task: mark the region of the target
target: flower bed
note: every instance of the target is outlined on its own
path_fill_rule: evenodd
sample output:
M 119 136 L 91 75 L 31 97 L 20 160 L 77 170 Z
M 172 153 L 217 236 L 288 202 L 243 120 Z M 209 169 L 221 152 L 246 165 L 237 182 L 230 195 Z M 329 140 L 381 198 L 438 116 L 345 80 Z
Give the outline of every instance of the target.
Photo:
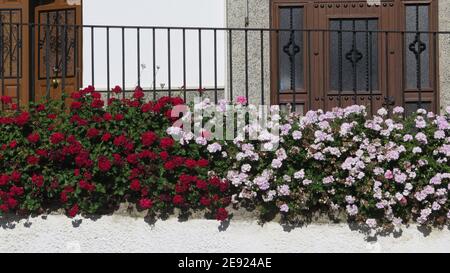
M 224 221 L 230 218 L 227 208 L 231 206 L 257 210 L 265 221 L 281 214 L 283 221 L 290 222 L 317 212 L 333 217 L 345 214 L 350 221 L 364 224 L 371 229 L 393 227 L 415 221 L 422 225 L 446 225 L 450 217 L 450 202 L 447 197 L 450 186 L 450 108 L 442 117 L 422 110 L 404 119 L 404 110 L 397 106 L 390 115 L 383 108 L 373 117 L 369 117 L 361 105 L 326 113 L 319 111 L 308 112 L 305 116 L 278 114 L 274 106 L 270 120 L 280 122 L 280 136 L 263 131 L 258 140 L 249 141 L 241 134 L 233 141 L 211 141 L 207 131 L 196 137 L 173 126 L 172 108 L 184 104 L 180 98 L 163 98 L 154 102 L 144 102 L 144 93 L 138 88 L 131 99 L 113 99 L 105 103 L 92 86 L 72 94 L 69 111 L 64 111 L 60 102 L 32 105 L 28 111 L 19 111 L 9 98 L 3 96 L 2 103 L 5 109 L 0 116 L 0 213 L 14 213 L 25 215 L 63 208 L 71 218 L 79 214 L 101 214 L 116 210 L 121 203 L 128 202 L 156 217 L 162 217 L 172 214 L 176 208 L 186 213 L 193 211 L 206 211 L 206 217 Z M 205 100 L 200 105 L 203 109 L 217 107 Z M 245 127 L 247 133 L 260 129 L 251 124 Z M 274 152 L 267 149 L 279 143 Z M 113 90 L 120 97 L 120 87 Z M 246 104 L 241 98 L 238 104 Z

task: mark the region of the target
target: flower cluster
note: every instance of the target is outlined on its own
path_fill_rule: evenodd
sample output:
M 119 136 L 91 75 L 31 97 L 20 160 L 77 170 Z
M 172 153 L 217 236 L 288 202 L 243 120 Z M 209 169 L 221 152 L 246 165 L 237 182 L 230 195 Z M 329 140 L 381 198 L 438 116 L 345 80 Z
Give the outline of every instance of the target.
M 0 114 L 0 213 L 13 213 L 26 214 L 45 211 L 51 208 L 63 208 L 71 218 L 81 213 L 103 213 L 117 209 L 120 204 L 125 202 L 134 203 L 139 210 L 147 210 L 154 216 L 173 213 L 175 208 L 185 213 L 191 210 L 207 210 L 208 216 L 223 220 L 228 219 L 228 213 L 225 208 L 230 204 L 229 186 L 226 180 L 211 175 L 207 172 L 213 165 L 207 157 L 208 153 L 205 147 L 194 145 L 187 149 L 174 141 L 165 131 L 172 125 L 171 111 L 173 107 L 184 103 L 182 99 L 165 97 L 155 101 L 147 102 L 143 100 L 143 91 L 138 87 L 131 98 L 122 99 L 121 89 L 117 87 L 113 90 L 115 95 L 107 101 L 103 100 L 101 94 L 91 87 L 72 94 L 65 103 L 70 110 L 63 110 L 61 102 L 52 102 L 30 106 L 29 111 L 19 110 L 7 97 L 1 98 L 5 111 Z
M 52 208 L 63 208 L 71 218 L 80 213 L 101 213 L 114 210 L 125 201 L 155 216 L 169 215 L 177 209 L 183 212 L 206 211 L 206 216 L 222 221 L 229 218 L 228 207 L 257 209 L 265 220 L 280 214 L 285 221 L 295 221 L 318 212 L 337 218 L 344 216 L 350 221 L 362 224 L 371 229 L 396 227 L 414 221 L 421 225 L 444 225 L 450 223 L 450 108 L 441 116 L 420 109 L 409 116 L 402 107 L 382 109 L 368 116 L 365 106 L 353 106 L 328 112 L 311 111 L 302 116 L 295 114 L 281 114 L 277 106 L 270 107 L 268 123 L 264 126 L 245 117 L 242 129 L 230 140 L 215 140 L 211 126 L 219 123 L 220 118 L 212 116 L 196 116 L 186 111 L 181 121 L 191 121 L 197 134 L 185 130 L 172 115 L 174 107 L 223 113 L 226 120 L 235 122 L 235 115 L 229 115 L 227 102 L 223 101 L 216 105 L 206 100 L 186 108 L 182 99 L 165 97 L 155 101 L 145 101 L 142 89 L 138 88 L 130 98 L 120 99 L 122 90 L 118 86 L 113 89 L 113 97 L 106 102 L 92 86 L 71 95 L 64 103 L 70 110 L 63 109 L 61 101 L 29 106 L 29 111 L 20 110 L 9 98 L 3 96 L 1 100 L 4 110 L 0 116 L 0 212 L 24 214 L 44 212 Z M 240 97 L 233 109 L 256 109 Z
M 238 191 L 232 198 L 247 204 L 261 206 L 261 214 L 268 216 L 278 213 L 282 214 L 286 220 L 296 220 L 315 211 L 325 212 L 332 216 L 345 215 L 347 219 L 361 223 L 372 229 L 379 227 L 397 227 L 413 220 L 422 225 L 444 224 L 450 221 L 450 204 L 448 197 L 450 182 L 449 146 L 450 142 L 450 107 L 445 115 L 439 116 L 421 109 L 408 118 L 404 118 L 404 109 L 400 107 L 394 108 L 390 116 L 386 109 L 381 109 L 374 115 L 369 117 L 364 106 L 352 106 L 345 109 L 336 109 L 330 112 L 312 111 L 300 116 L 293 114 L 282 118 L 280 126 L 281 130 L 280 145 L 274 152 L 266 152 L 261 149 L 268 142 L 260 141 L 248 141 L 238 137 L 235 141 L 238 150 L 233 156 L 233 166 L 225 176 Z

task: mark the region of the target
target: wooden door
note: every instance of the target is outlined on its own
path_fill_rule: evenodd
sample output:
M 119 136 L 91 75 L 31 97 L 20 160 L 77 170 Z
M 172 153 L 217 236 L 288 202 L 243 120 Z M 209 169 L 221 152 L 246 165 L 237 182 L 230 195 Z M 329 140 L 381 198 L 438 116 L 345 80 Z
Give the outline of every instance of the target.
M 37 101 L 48 98 L 59 99 L 64 93 L 68 96 L 81 87 L 82 43 L 82 28 L 78 26 L 82 25 L 82 13 L 81 4 L 67 4 L 75 1 L 55 0 L 53 3 L 36 7 L 35 12 L 35 21 L 37 25 L 35 46 L 36 50 L 35 89 L 35 95 L 34 100 Z
M 367 1 L 355 0 L 334 1 L 316 0 L 272 0 L 272 27 L 280 29 L 301 29 L 305 31 L 277 31 L 272 36 L 272 64 L 273 70 L 271 74 L 272 100 L 273 104 L 294 104 L 298 112 L 316 109 L 330 110 L 336 107 L 345 107 L 355 104 L 367 106 L 370 113 L 382 107 L 392 107 L 396 105 L 402 105 L 409 109 L 423 107 L 435 111 L 437 107 L 437 77 L 435 43 L 431 34 L 421 34 L 420 31 L 437 31 L 437 1 L 397 0 L 383 0 L 380 5 L 369 5 Z M 400 31 L 416 31 L 419 33 L 404 33 Z
M 0 88 L 2 96 L 8 96 L 12 98 L 14 103 L 17 103 L 22 106 L 27 104 L 29 100 L 29 68 L 28 64 L 29 60 L 28 27 L 22 24 L 28 22 L 29 7 L 28 0 L 0 0 L 0 19 L 2 27 L 0 27 Z

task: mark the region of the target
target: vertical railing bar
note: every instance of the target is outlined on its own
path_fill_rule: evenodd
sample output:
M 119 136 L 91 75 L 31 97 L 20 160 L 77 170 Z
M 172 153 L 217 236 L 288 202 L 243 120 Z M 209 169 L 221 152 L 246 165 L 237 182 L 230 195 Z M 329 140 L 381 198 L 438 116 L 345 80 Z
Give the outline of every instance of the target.
M 261 61 L 261 105 L 265 105 L 265 88 L 264 84 L 265 80 L 264 69 L 264 32 L 262 29 L 260 32 L 260 37 L 261 47 L 260 45 L 261 53 L 260 57 Z
M 373 80 L 372 76 L 373 70 L 372 56 L 373 52 L 373 34 L 370 30 L 369 35 L 369 42 L 370 40 L 369 47 L 369 52 L 368 56 L 369 62 L 369 85 L 370 99 L 369 97 L 370 105 L 370 113 L 373 114 L 373 98 Z
M 421 108 L 423 103 L 422 100 L 422 82 L 421 71 L 422 73 L 421 54 L 419 53 L 416 56 L 417 65 L 416 68 L 417 82 L 417 86 L 419 93 L 419 103 L 418 107 Z M 418 53 L 419 51 L 420 53 L 421 36 L 419 22 L 419 5 L 416 5 L 416 29 L 417 33 L 416 36 L 418 43 Z
M 60 23 L 59 21 L 60 11 L 56 11 L 56 15 L 55 20 L 53 26 L 56 31 L 56 41 L 58 41 L 56 45 L 55 59 L 55 63 L 53 68 L 52 70 L 53 74 L 53 78 L 57 79 L 58 77 L 59 79 L 59 70 L 58 72 L 59 64 L 59 58 L 60 58 L 59 54 L 60 46 L 59 42 L 60 38 L 59 27 Z
M 202 74 L 202 30 L 200 29 L 198 29 L 198 33 L 199 47 L 199 84 L 200 96 L 203 97 L 203 91 Z
M 95 57 L 94 53 L 95 49 L 95 43 L 94 39 L 95 39 L 94 27 L 91 27 L 91 85 L 94 86 L 95 86 Z
M 79 45 L 78 32 L 80 28 L 81 28 L 81 31 L 83 31 L 83 28 L 77 25 L 75 25 L 74 28 L 75 33 L 74 36 L 75 36 L 74 39 L 75 46 L 74 47 L 74 70 L 76 91 L 79 87 L 80 89 L 80 79 L 78 66 L 79 64 L 79 54 L 78 49 L 79 51 Z
M 31 59 L 30 64 L 31 62 L 31 68 L 35 68 L 35 51 L 38 50 L 39 52 L 39 58 L 40 56 L 40 49 L 36 48 L 35 41 L 35 31 L 36 31 L 34 23 L 31 23 L 30 26 L 31 33 L 30 37 L 31 53 Z M 30 96 L 31 101 L 35 101 L 35 86 L 36 74 L 37 74 L 39 78 L 39 73 L 36 73 L 35 69 L 31 69 L 28 71 L 31 71 L 30 76 L 31 81 L 30 82 L 31 88 L 30 86 L 31 93 L 29 94 Z M 39 34 L 40 32 L 40 27 L 39 29 Z M 40 66 L 37 68 L 40 69 Z
M 65 96 L 66 77 L 67 69 L 67 33 L 68 17 L 68 13 L 66 9 L 65 11 L 65 20 L 63 28 L 63 35 L 62 48 L 63 52 L 61 53 L 63 54 L 62 59 L 63 57 L 62 64 L 62 93 L 64 98 Z
M 21 61 L 22 55 L 21 57 L 22 45 L 22 26 L 21 24 L 17 24 L 17 37 L 18 41 L 17 46 L 17 51 L 16 56 L 17 54 L 16 63 L 16 92 L 17 104 L 20 108 L 20 87 L 21 89 L 20 79 L 22 75 L 21 70 L 22 70 Z
M 4 96 L 5 94 L 5 88 L 4 69 L 4 35 L 3 37 L 4 31 L 4 25 L 3 21 L 0 16 L 0 66 L 1 72 L 0 70 L 1 84 L 1 95 Z M 3 103 L 2 105 L 2 111 L 4 108 Z
M 107 98 L 109 102 L 111 95 L 110 72 L 110 29 L 108 26 L 106 29 L 107 49 L 106 47 L 107 53 L 106 51 L 107 57 L 107 88 L 108 92 L 107 93 Z
M 249 80 L 248 61 L 248 32 L 247 28 L 244 32 L 244 36 L 245 40 L 244 42 L 245 52 L 245 97 L 247 102 L 249 102 Z
M 122 43 L 122 87 L 123 91 L 122 93 L 122 97 L 125 98 L 126 88 L 126 76 L 125 67 L 126 63 L 125 48 L 125 29 L 123 26 L 121 29 L 122 35 L 121 33 Z
M 217 105 L 218 101 L 218 75 L 217 68 L 218 70 L 217 57 L 218 54 L 217 49 L 217 29 L 214 29 L 214 100 Z
M 402 59 L 402 87 L 401 91 L 402 101 L 402 106 L 405 107 L 406 107 L 405 99 L 406 75 L 406 67 L 405 60 L 407 56 L 406 57 L 405 45 L 406 47 L 405 41 L 406 37 L 405 36 L 405 32 L 401 32 L 402 55 L 401 57 Z
M 233 45 L 232 31 L 230 28 L 228 33 L 229 35 L 229 58 L 229 90 L 230 96 L 229 100 L 232 101 L 233 101 Z
M 152 55 L 153 69 L 153 98 L 155 101 L 156 97 L 156 41 L 155 43 L 156 37 L 156 29 L 154 28 L 152 28 L 152 51 L 153 57 Z
M 277 100 L 277 104 L 280 105 L 280 97 L 281 87 L 279 83 L 275 83 L 277 84 L 276 92 Z M 275 33 L 276 35 L 277 47 L 280 47 L 280 34 L 279 30 L 276 30 Z M 281 79 L 280 75 L 280 71 L 278 71 L 278 78 Z M 280 62 L 278 59 L 278 63 L 277 66 L 278 66 Z
M 50 40 L 49 35 L 50 37 L 49 20 L 49 13 L 47 13 L 47 23 L 45 27 L 46 49 L 46 55 L 44 59 L 46 63 L 46 99 L 48 100 L 50 96 L 50 61 L 49 57 L 50 53 L 50 46 L 49 44 Z
M 140 32 L 141 30 L 138 26 L 137 31 L 137 69 L 138 85 L 140 88 L 141 84 L 141 63 L 140 46 Z
M 311 51 L 312 47 L 311 42 L 311 30 L 309 30 L 307 31 L 308 41 L 308 52 L 307 50 L 308 58 L 308 68 L 307 66 L 308 72 L 308 91 L 307 89 L 308 95 L 308 110 L 312 110 L 312 65 L 311 56 L 312 52 Z
M 171 77 L 171 30 L 169 29 L 167 29 L 168 47 L 168 95 L 170 98 L 172 94 Z
M 67 63 L 66 61 L 66 57 L 67 51 L 66 53 L 67 43 L 67 22 L 63 27 L 63 31 L 62 50 L 62 81 L 61 85 L 63 98 L 65 95 L 66 76 L 66 72 L 67 66 L 66 68 Z M 66 19 L 67 17 L 67 11 L 66 13 Z
M 295 57 L 296 55 L 294 47 L 289 53 L 290 61 L 290 85 L 291 83 L 290 90 L 291 88 L 293 98 L 292 105 L 293 112 L 296 112 L 296 91 L 295 87 L 296 81 L 296 70 Z M 295 31 L 292 29 L 294 28 L 293 21 L 294 19 L 293 8 L 290 8 L 290 30 L 291 28 L 290 35 L 290 43 L 295 46 Z
M 296 65 L 295 56 L 296 56 L 292 51 L 291 62 L 291 89 L 293 93 L 293 97 L 292 108 L 293 112 L 296 112 L 296 88 Z M 292 30 L 291 33 L 293 42 L 295 42 L 295 30 Z M 291 8 L 291 12 L 292 14 L 292 10 Z
M 358 90 L 357 83 L 358 85 L 357 74 L 357 63 L 354 56 L 352 56 L 353 64 L 352 68 L 353 70 L 353 76 L 352 74 L 353 82 L 353 91 L 354 93 L 353 104 L 357 104 L 358 92 L 357 88 Z M 356 27 L 356 20 L 353 20 L 353 24 L 352 29 L 353 30 L 352 37 L 352 45 L 355 50 L 356 50 L 356 40 L 357 36 Z
M 187 91 L 186 68 L 186 30 L 184 27 L 182 30 L 183 48 L 183 98 L 186 103 L 187 97 Z
M 371 54 L 367 54 L 366 61 L 366 92 L 370 92 L 370 88 L 369 69 L 370 64 L 369 59 L 371 58 Z M 370 36 L 369 31 L 369 19 L 366 19 L 365 22 L 366 31 L 365 34 L 365 42 L 366 52 L 369 53 L 369 40 Z
M 439 103 L 438 90 L 438 76 L 437 74 L 439 70 L 438 67 L 438 62 L 437 62 L 439 54 L 438 50 L 439 33 L 435 32 L 433 32 L 433 46 L 434 50 L 433 63 L 433 75 L 434 75 L 433 79 L 434 83 L 433 82 L 434 94 L 434 103 L 435 107 L 434 107 L 437 114 L 439 114 L 440 110 L 440 108 L 438 104 Z
M 338 46 L 339 72 L 339 80 L 338 103 L 339 107 L 342 107 L 342 102 L 343 82 L 343 33 L 342 31 L 343 27 L 343 23 L 341 19 L 339 23 L 340 29 L 338 33 Z
M 389 110 L 390 99 L 391 101 L 390 97 L 389 82 L 390 84 L 389 67 L 389 33 L 387 30 L 385 33 L 385 66 L 386 88 L 386 93 L 385 102 L 386 108 L 388 108 Z
M 326 84 L 324 81 L 322 84 L 322 98 L 320 98 L 322 101 L 323 102 L 322 106 L 323 108 L 321 109 L 326 109 L 326 97 L 327 95 Z M 326 46 L 325 43 L 325 37 L 326 33 L 325 31 L 321 31 L 322 33 L 322 51 L 325 51 Z M 322 65 L 323 68 L 322 75 L 326 75 L 326 73 L 328 73 L 327 69 L 325 65 Z M 323 56 L 323 60 L 321 61 L 325 62 L 325 56 Z
M 9 71 L 9 77 L 12 77 L 12 73 L 13 59 L 13 39 L 12 35 L 13 31 L 13 27 L 12 20 L 13 22 L 12 15 L 12 10 L 9 10 L 9 29 L 10 27 L 9 36 L 9 40 L 10 44 L 9 49 L 9 64 L 10 62 Z

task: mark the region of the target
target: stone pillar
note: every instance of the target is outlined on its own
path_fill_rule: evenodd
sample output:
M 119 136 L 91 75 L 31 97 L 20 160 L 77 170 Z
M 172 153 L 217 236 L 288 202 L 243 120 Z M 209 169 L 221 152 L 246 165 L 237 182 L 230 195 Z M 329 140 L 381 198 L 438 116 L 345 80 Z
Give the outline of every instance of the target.
M 264 100 L 265 104 L 270 104 L 270 33 L 265 30 L 263 41 L 263 58 L 261 56 L 261 35 L 260 31 L 248 30 L 248 72 L 249 78 L 248 83 L 250 103 L 259 105 L 262 101 L 262 91 L 264 86 Z M 238 96 L 244 96 L 246 87 L 245 82 L 246 71 L 245 68 L 245 31 L 235 30 L 232 36 L 232 68 L 233 98 L 230 98 L 230 51 L 228 37 L 227 38 L 227 69 L 228 73 L 227 88 L 227 99 L 234 99 Z M 248 8 L 249 22 L 248 28 L 270 28 L 270 0 L 248 0 Z M 247 0 L 226 0 L 226 7 L 227 12 L 226 21 L 226 25 L 230 28 L 246 28 L 247 4 Z M 262 85 L 261 64 L 262 58 L 263 59 L 263 70 L 264 82 Z
M 440 72 L 440 103 L 442 108 L 444 109 L 448 106 L 450 106 L 450 34 L 441 34 L 439 40 Z M 439 4 L 439 31 L 450 31 L 450 0 L 440 0 L 438 4 Z

